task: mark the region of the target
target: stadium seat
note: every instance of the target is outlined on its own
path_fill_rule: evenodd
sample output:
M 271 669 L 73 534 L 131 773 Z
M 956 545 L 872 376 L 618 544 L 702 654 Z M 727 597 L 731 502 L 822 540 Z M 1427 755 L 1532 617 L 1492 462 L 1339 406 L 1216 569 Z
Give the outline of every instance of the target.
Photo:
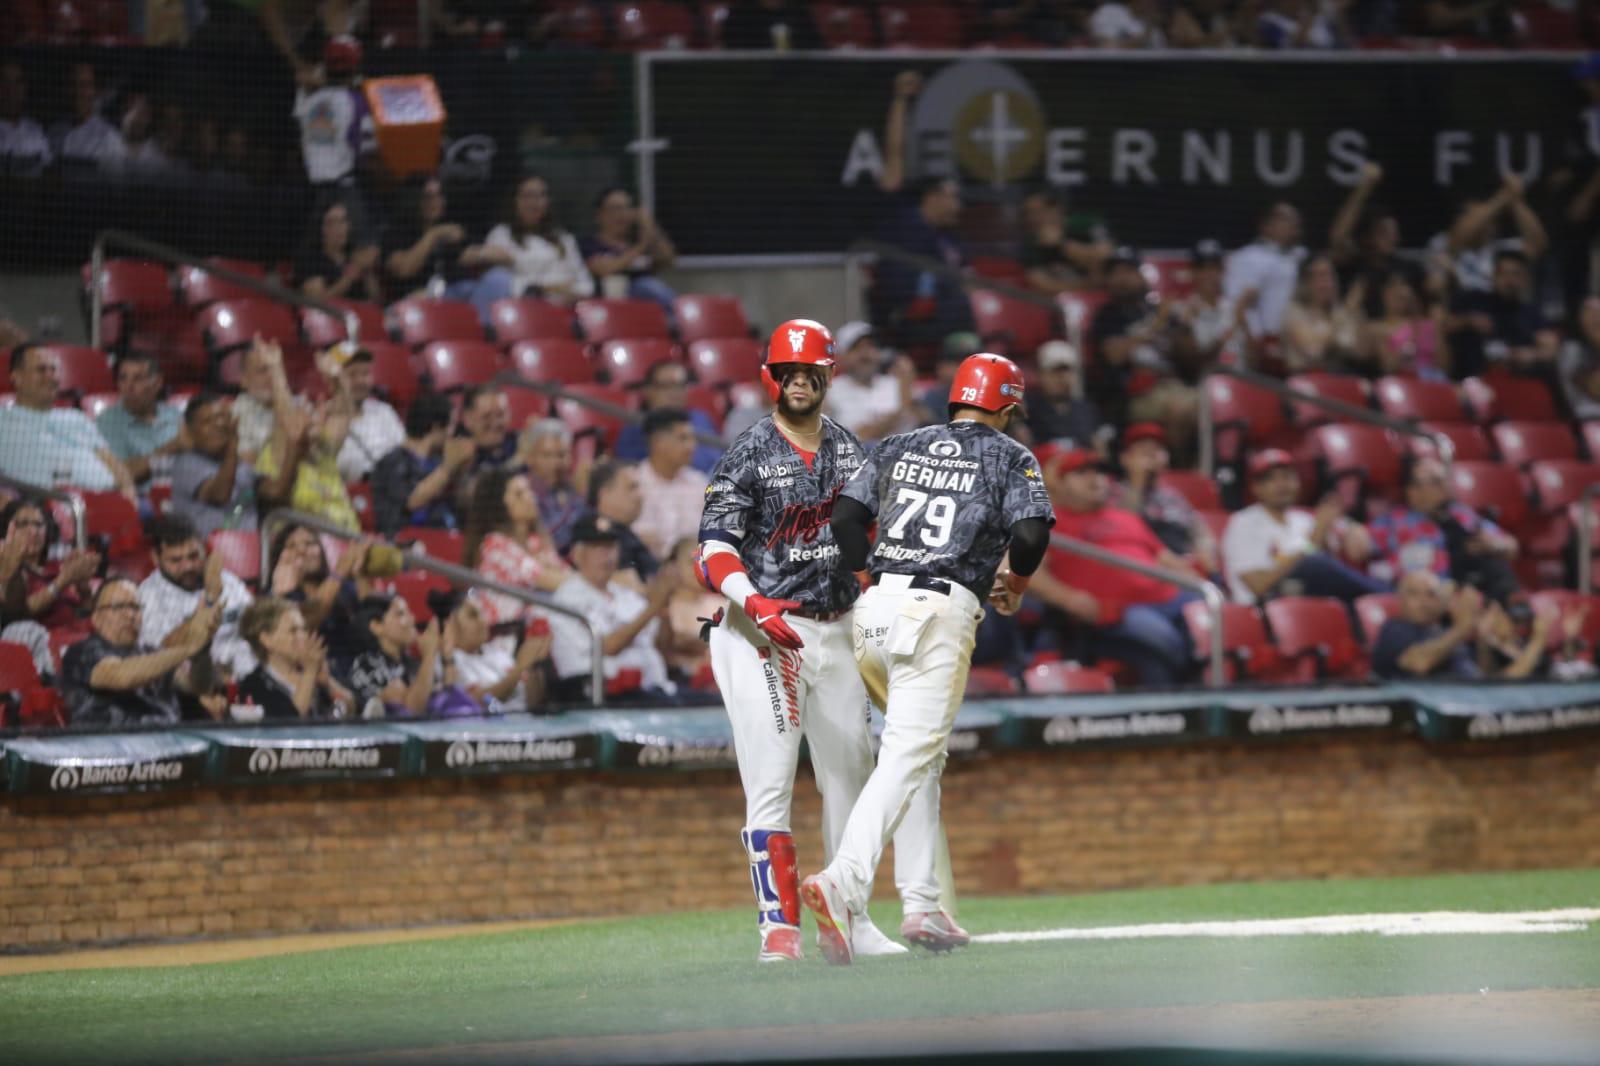
M 496 300 L 490 307 L 490 319 L 495 338 L 500 345 L 508 347 L 522 341 L 552 339 L 571 340 L 576 337 L 576 320 L 570 308 L 548 301 L 530 298 Z
M 1446 422 L 1460 421 L 1466 416 L 1455 386 L 1449 383 L 1394 376 L 1387 376 L 1377 380 L 1375 393 L 1380 409 L 1392 418 Z
M 1534 422 L 1555 420 L 1561 417 L 1548 389 L 1541 381 L 1500 374 L 1490 378 L 1467 378 L 1462 387 L 1469 407 L 1478 421 L 1485 423 L 1509 419 L 1516 419 Z
M 1354 602 L 1354 607 L 1360 622 L 1365 645 L 1369 653 L 1373 650 L 1379 633 L 1384 623 L 1399 614 L 1399 596 L 1393 593 L 1376 593 L 1357 598 Z
M 617 386 L 631 388 L 641 385 L 652 367 L 660 363 L 678 362 L 680 349 L 670 340 L 652 337 L 623 340 L 613 340 L 602 343 L 598 350 L 596 364 L 604 379 Z
M 320 350 L 347 339 L 348 335 L 346 324 L 342 317 L 336 317 L 314 309 L 301 309 L 300 320 L 304 340 L 312 349 Z M 361 301 L 333 300 L 326 301 L 346 311 L 353 312 L 359 320 L 359 342 L 363 348 L 388 341 L 383 308 L 373 303 Z
M 554 17 L 553 36 L 564 44 L 590 49 L 604 49 L 609 41 L 610 33 L 605 11 L 601 4 L 588 0 L 558 0 L 552 7 L 551 13 Z
M 1529 597 L 1530 604 L 1536 612 L 1555 616 L 1559 623 L 1552 627 L 1548 639 L 1548 647 L 1558 648 L 1565 639 L 1561 622 L 1568 618 L 1582 614 L 1584 619 L 1580 637 L 1592 649 L 1600 645 L 1600 596 L 1562 589 L 1551 589 L 1532 593 Z
M 503 389 L 508 408 L 508 424 L 512 433 L 519 433 L 530 420 L 547 417 L 551 409 L 549 397 L 537 391 L 512 385 Z
M 750 325 L 737 298 L 731 296 L 704 294 L 686 294 L 677 297 L 673 303 L 679 337 L 686 345 L 697 341 L 724 338 L 748 339 L 751 335 Z
M 1016 358 L 1031 358 L 1038 348 L 1055 334 L 1055 317 L 1049 306 L 1028 302 L 991 290 L 977 289 L 969 292 L 968 297 L 976 328 L 985 349 Z
M 98 283 L 101 291 L 103 342 L 109 346 L 126 340 L 132 332 L 158 324 L 176 311 L 176 300 L 170 277 L 165 267 L 157 263 L 137 260 L 114 259 L 105 261 L 98 280 L 92 277 L 90 264 L 84 265 L 83 276 L 86 287 Z
M 1585 490 L 1600 483 L 1600 463 L 1564 459 L 1538 461 L 1529 466 L 1527 473 L 1533 489 L 1533 510 L 1536 518 L 1523 536 L 1524 549 L 1535 558 L 1557 560 L 1562 557 L 1574 533 Z
M 303 352 L 299 323 L 289 306 L 264 299 L 217 301 L 204 309 L 197 318 L 213 360 L 219 360 L 227 354 L 247 348 L 256 335 L 276 342 L 283 348 L 287 361 L 294 353 Z
M 973 256 L 969 263 L 971 270 L 979 276 L 1006 282 L 1021 287 L 1027 286 L 1027 269 L 1018 259 L 994 256 Z
M 84 504 L 86 533 L 90 537 L 103 539 L 106 546 L 106 557 L 120 570 L 141 579 L 154 569 L 137 507 L 118 491 L 98 492 L 85 491 L 78 494 Z
M 463 562 L 464 544 L 462 535 L 459 531 L 425 527 L 406 527 L 398 532 L 393 539 L 398 545 L 409 546 L 437 560 L 457 564 Z
M 968 697 L 1000 696 L 1015 695 L 1018 690 L 1017 680 L 1004 668 L 976 666 L 969 669 L 965 692 Z
M 16 722 L 6 722 L 0 715 L 0 723 L 20 726 L 24 729 L 64 729 L 68 723 L 67 709 L 58 687 L 43 685 L 30 649 L 24 645 L 7 641 L 0 643 L 0 692 L 15 694 L 19 713 Z
M 688 7 L 670 0 L 638 0 L 638 2 L 618 4 L 614 11 L 616 45 L 627 50 L 680 50 L 692 48 L 696 43 L 695 15 Z
M 1361 408 L 1370 408 L 1371 386 L 1367 380 L 1356 376 L 1321 372 L 1308 372 L 1291 376 L 1286 383 L 1292 389 Z M 1296 402 L 1291 405 L 1291 418 L 1296 425 L 1308 427 L 1341 420 L 1335 413 L 1314 404 Z
M 1388 495 L 1397 487 L 1401 472 L 1401 453 L 1394 434 L 1378 426 L 1351 423 L 1323 425 L 1312 430 L 1308 440 L 1311 454 L 1319 459 L 1329 482 L 1334 483 L 1353 477 L 1358 478 L 1367 490 L 1378 495 Z
M 1182 494 L 1198 511 L 1219 510 L 1223 508 L 1220 492 L 1215 480 L 1198 471 L 1180 470 L 1182 471 L 1166 471 L 1159 476 L 1159 485 Z
M 415 350 L 433 342 L 456 341 L 484 341 L 484 333 L 476 310 L 469 302 L 412 298 L 389 307 L 389 316 L 394 325 L 394 331 L 401 343 Z
M 1448 438 L 1453 447 L 1453 459 L 1460 461 L 1482 461 L 1492 459 L 1492 451 L 1489 440 L 1482 427 L 1474 423 L 1453 422 L 1449 423 L 1422 422 L 1420 428 Z M 1435 441 L 1420 437 L 1408 437 L 1407 441 L 1412 454 L 1418 456 L 1437 456 L 1439 451 Z
M 671 334 L 665 311 L 659 304 L 646 300 L 624 299 L 591 299 L 579 301 L 576 306 L 576 315 L 584 337 L 591 343 L 599 344 L 609 340 L 643 338 L 670 338 Z
M 1262 617 L 1254 607 L 1236 603 L 1224 603 L 1222 611 L 1222 639 L 1227 673 L 1229 681 L 1248 680 L 1282 680 L 1283 667 L 1276 649 L 1269 639 Z M 1196 659 L 1202 663 L 1209 662 L 1213 637 L 1210 614 L 1204 602 L 1192 601 L 1184 606 L 1183 617 L 1191 635 Z
M 1147 256 L 1140 270 L 1149 290 L 1158 295 L 1162 301 L 1181 300 L 1191 295 L 1193 286 L 1192 268 L 1187 256 Z
M 884 46 L 890 48 L 955 49 L 963 45 L 963 25 L 960 11 L 955 6 L 934 2 L 884 3 L 879 5 L 880 25 Z
M 530 382 L 560 385 L 595 382 L 596 368 L 583 344 L 572 338 L 545 338 L 519 341 L 510 348 L 510 364 L 517 373 Z
M 727 391 L 719 387 L 696 384 L 686 390 L 684 406 L 689 409 L 701 411 L 711 419 L 719 432 L 729 407 Z
M 213 274 L 202 267 L 186 266 L 179 269 L 177 274 L 179 289 L 185 304 L 197 309 L 218 301 L 265 298 L 261 292 L 235 283 Z M 207 263 L 263 281 L 267 273 L 260 265 L 245 260 L 210 258 Z
M 1360 647 L 1351 632 L 1348 613 L 1340 600 L 1314 597 L 1283 597 L 1269 601 L 1265 607 L 1267 622 L 1280 655 L 1297 666 L 1296 679 L 1307 682 L 1325 679 L 1365 677 L 1367 669 Z
M 375 520 L 375 506 L 372 487 L 368 481 L 346 482 L 346 490 L 363 532 L 372 533 L 376 531 Z
M 866 49 L 875 47 L 876 43 L 871 18 L 867 10 L 860 3 L 838 2 L 822 2 L 809 5 L 812 18 L 826 46 L 830 49 L 855 48 Z
M 420 626 L 424 626 L 435 617 L 428 601 L 428 594 L 433 591 L 449 591 L 452 586 L 449 580 L 438 574 L 425 570 L 407 570 L 395 576 L 391 582 L 394 593 L 406 602 Z
M 729 385 L 757 381 L 764 359 L 761 343 L 751 338 L 718 338 L 694 341 L 688 347 L 688 367 L 699 383 L 713 385 Z
M 1489 515 L 1500 525 L 1514 535 L 1523 527 L 1527 520 L 1529 509 L 1527 497 L 1521 478 L 1512 467 L 1500 463 L 1463 461 L 1452 464 L 1451 473 L 1454 496 L 1457 501 Z
M 1539 460 L 1574 459 L 1578 456 L 1577 442 L 1570 428 L 1562 422 L 1516 422 L 1501 422 L 1491 428 L 1491 436 L 1503 462 L 1520 468 Z
M 417 393 L 418 385 L 416 369 L 411 354 L 402 346 L 386 341 L 363 343 L 362 347 L 373 353 L 373 385 L 385 394 L 391 404 L 403 415 L 409 408 Z
M 80 403 L 81 409 L 92 419 L 97 419 L 103 412 L 117 403 L 120 397 L 117 392 L 99 392 L 84 395 Z
M 481 340 L 431 343 L 422 351 L 422 371 L 430 376 L 434 388 L 442 391 L 463 388 L 487 382 L 506 368 L 503 354 L 495 346 Z
M 1267 441 L 1284 428 L 1287 423 L 1283 406 L 1277 395 L 1268 390 L 1233 377 L 1219 374 L 1205 378 L 1203 389 L 1206 400 L 1211 406 L 1213 427 L 1219 437 L 1231 430 L 1243 434 L 1243 443 L 1254 445 Z
M 221 556 L 224 568 L 246 583 L 256 585 L 261 579 L 261 549 L 259 532 L 240 530 L 216 530 L 207 537 L 207 549 L 209 553 Z
M 94 348 L 72 345 L 49 344 L 39 346 L 39 350 L 47 350 L 55 355 L 59 369 L 59 387 L 62 392 L 77 393 L 80 397 L 92 393 L 115 392 L 116 387 L 111 365 L 105 352 Z
M 581 402 L 579 396 L 618 407 L 631 410 L 631 398 L 625 390 L 614 386 L 599 384 L 575 384 L 567 388 L 567 395 L 555 400 L 554 413 L 566 423 L 576 436 L 594 437 L 607 448 L 613 445 L 624 424 L 623 418 L 603 412 Z
M 1107 693 L 1115 691 L 1115 683 L 1111 676 L 1102 670 L 1073 663 L 1060 661 L 1048 661 L 1035 664 L 1024 671 L 1022 678 L 1023 687 L 1026 692 L 1037 694 Z

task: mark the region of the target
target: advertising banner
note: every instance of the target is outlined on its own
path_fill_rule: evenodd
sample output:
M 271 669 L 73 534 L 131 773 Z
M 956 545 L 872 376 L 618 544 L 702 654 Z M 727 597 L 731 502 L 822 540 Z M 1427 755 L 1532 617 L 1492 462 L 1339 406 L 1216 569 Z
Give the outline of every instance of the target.
M 400 776 L 404 770 L 407 736 L 379 724 L 223 729 L 205 733 L 212 746 L 211 779 L 228 783 L 256 783 L 290 781 L 385 778 Z
M 593 723 L 579 716 L 565 715 L 546 717 L 518 714 L 501 718 L 409 723 L 394 723 L 394 728 L 409 736 L 420 757 L 414 765 L 420 774 L 450 776 L 491 773 L 544 771 L 562 769 L 594 769 L 600 765 L 604 738 Z
M 201 737 L 178 733 L 153 733 L 11 739 L 4 742 L 6 773 L 11 793 L 56 795 L 167 789 L 195 784 L 203 778 L 209 746 Z
M 1250 739 L 1286 738 L 1310 733 L 1385 732 L 1399 730 L 1412 722 L 1408 700 L 1389 689 L 1373 687 L 1328 687 L 1305 689 L 1283 689 L 1225 693 L 1220 696 L 1215 732 L 1219 735 Z

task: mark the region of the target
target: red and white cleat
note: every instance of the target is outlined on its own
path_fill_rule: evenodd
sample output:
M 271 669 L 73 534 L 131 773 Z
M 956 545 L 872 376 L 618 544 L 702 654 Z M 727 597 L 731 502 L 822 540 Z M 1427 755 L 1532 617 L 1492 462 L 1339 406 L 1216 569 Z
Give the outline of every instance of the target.
M 939 952 L 967 946 L 970 942 L 970 936 L 946 911 L 909 914 L 904 917 L 901 927 L 901 936 L 910 943 L 930 951 Z
M 800 930 L 796 927 L 777 926 L 766 929 L 762 936 L 762 945 L 758 957 L 759 963 L 773 963 L 797 961 L 803 960 L 803 955 Z
M 816 918 L 819 932 L 819 946 L 827 962 L 832 965 L 850 965 L 853 959 L 851 916 L 836 886 L 827 878 L 819 874 L 805 879 L 801 884 L 801 900 Z

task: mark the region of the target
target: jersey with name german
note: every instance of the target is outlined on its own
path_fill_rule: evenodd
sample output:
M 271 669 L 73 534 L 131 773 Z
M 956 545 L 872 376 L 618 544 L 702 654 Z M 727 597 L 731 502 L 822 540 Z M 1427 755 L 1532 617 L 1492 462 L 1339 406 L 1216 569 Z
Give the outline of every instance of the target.
M 978 421 L 963 420 L 888 437 L 875 448 L 843 493 L 864 505 L 877 518 L 877 538 L 867 563 L 874 578 L 885 572 L 946 579 L 971 589 L 982 600 L 988 596 L 1015 522 L 1035 517 L 1053 523 L 1053 511 L 1034 456 L 1021 444 Z
M 839 570 L 839 553 L 830 525 L 835 499 L 863 462 L 863 447 L 851 432 L 824 416 L 821 442 L 809 463 L 768 416 L 735 439 L 714 470 L 706 491 L 699 535 L 701 542 L 720 541 L 735 547 L 755 589 L 765 597 L 798 601 L 810 611 L 833 613 L 850 607 L 860 590 L 853 578 Z

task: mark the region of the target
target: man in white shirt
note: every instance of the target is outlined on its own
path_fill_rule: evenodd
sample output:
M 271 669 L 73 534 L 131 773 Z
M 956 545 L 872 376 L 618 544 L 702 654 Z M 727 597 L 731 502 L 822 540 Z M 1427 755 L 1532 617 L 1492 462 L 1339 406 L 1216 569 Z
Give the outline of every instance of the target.
M 133 499 L 133 481 L 126 467 L 115 456 L 93 421 L 77 407 L 54 407 L 59 390 L 59 367 L 56 354 L 48 347 L 24 343 L 11 351 L 10 368 L 16 403 L 0 409 L 0 473 L 40 487 L 67 485 L 92 491 L 120 490 Z
M 1161 4 L 1156 0 L 1127 0 L 1127 2 L 1106 2 L 1099 5 L 1089 18 L 1089 31 L 1097 46 L 1105 48 L 1160 48 L 1165 46 L 1166 40 L 1162 24 Z
M 1371 539 L 1364 527 L 1343 518 L 1343 504 L 1334 496 L 1324 500 L 1314 514 L 1292 508 L 1299 495 L 1300 482 L 1290 454 L 1280 449 L 1267 449 L 1255 454 L 1249 462 L 1250 485 L 1258 502 L 1231 516 L 1223 537 L 1223 555 L 1230 592 L 1236 601 L 1250 605 L 1280 595 L 1331 597 L 1349 601 L 1364 595 L 1389 591 L 1388 586 L 1331 557 L 1335 550 L 1360 563 L 1371 553 Z
M 210 643 L 211 659 L 234 679 L 241 680 L 257 667 L 256 657 L 238 630 L 238 618 L 254 599 L 240 578 L 224 569 L 221 555 L 208 557 L 196 530 L 187 519 L 172 514 L 153 519 L 147 532 L 157 569 L 139 585 L 138 594 L 142 609 L 140 643 L 159 648 L 203 604 L 221 604 L 221 623 Z
M 341 373 L 355 413 L 337 457 L 337 467 L 345 482 L 365 481 L 378 461 L 405 441 L 404 425 L 394 408 L 373 395 L 372 351 L 343 344 L 334 346 L 333 357 L 335 361 L 343 360 Z
M 56 128 L 53 139 L 55 154 L 72 170 L 80 172 L 115 172 L 121 169 L 126 149 L 117 127 L 98 113 L 99 96 L 94 67 L 88 63 L 75 63 L 71 69 L 69 89 L 72 102 L 71 121 Z
M 883 358 L 870 325 L 860 320 L 842 325 L 835 334 L 835 350 L 838 367 L 825 401 L 825 413 L 854 433 L 866 444 L 921 424 L 922 416 L 915 393 L 915 366 L 904 356 L 895 359 L 887 373 L 882 370 Z
M 13 59 L 0 63 L 0 177 L 35 179 L 40 177 L 53 160 L 53 153 L 48 140 L 38 123 L 24 114 L 27 96 L 27 85 L 21 64 Z
M 709 478 L 690 465 L 696 446 L 695 433 L 688 414 L 680 409 L 661 409 L 649 412 L 644 421 L 644 430 L 648 446 L 647 458 L 636 466 L 636 472 L 646 507 L 631 527 L 657 559 L 666 560 L 678 539 L 696 537 Z
M 674 587 L 674 568 L 663 568 L 641 594 L 613 579 L 620 563 L 615 526 L 603 518 L 588 516 L 576 522 L 570 556 L 575 571 L 555 590 L 554 601 L 585 616 L 601 638 L 608 694 L 617 695 L 642 689 L 672 694 L 676 686 L 668 679 L 666 663 L 655 643 Z M 570 617 L 551 614 L 552 658 L 557 676 L 574 699 L 584 692 L 591 669 L 591 646 L 588 631 Z
M 1299 211 L 1287 202 L 1279 201 L 1268 207 L 1261 217 L 1256 241 L 1232 253 L 1227 259 L 1223 286 L 1225 296 L 1237 306 L 1247 307 L 1245 323 L 1253 337 L 1275 336 L 1280 333 L 1284 317 L 1298 282 L 1299 264 L 1307 252 L 1298 243 L 1302 231 Z
M 324 66 L 329 83 L 309 90 L 304 87 L 297 89 L 293 114 L 301 128 L 302 154 L 309 182 L 314 186 L 333 186 L 353 182 L 360 159 L 376 150 L 375 124 L 363 94 L 355 85 L 362 59 L 362 47 L 354 38 L 343 35 L 330 39 L 324 49 Z

